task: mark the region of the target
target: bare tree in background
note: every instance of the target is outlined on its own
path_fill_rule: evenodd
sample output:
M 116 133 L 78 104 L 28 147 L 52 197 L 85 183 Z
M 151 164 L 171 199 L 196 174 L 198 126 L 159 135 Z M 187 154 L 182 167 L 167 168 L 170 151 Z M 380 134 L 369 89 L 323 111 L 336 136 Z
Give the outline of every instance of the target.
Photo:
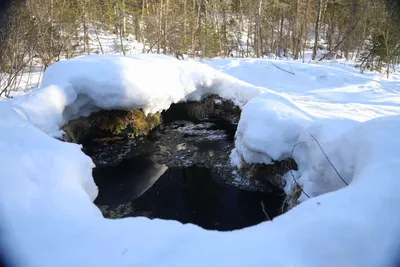
M 323 0 L 317 0 L 317 12 L 315 26 L 315 37 L 313 49 L 312 56 L 312 60 L 315 60 L 317 56 L 318 45 L 319 37 L 319 26 L 321 15 L 321 1 Z

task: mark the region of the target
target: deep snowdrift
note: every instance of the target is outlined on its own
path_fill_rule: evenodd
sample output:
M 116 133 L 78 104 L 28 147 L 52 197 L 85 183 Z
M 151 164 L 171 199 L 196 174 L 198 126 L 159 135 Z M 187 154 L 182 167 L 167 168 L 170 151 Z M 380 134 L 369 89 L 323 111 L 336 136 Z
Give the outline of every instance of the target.
M 44 74 L 42 81 L 41 88 L 29 94 L 15 99 L 14 104 L 25 113 L 30 121 L 44 131 L 54 136 L 58 136 L 60 126 L 72 119 L 82 116 L 87 116 L 92 112 L 101 109 L 121 109 L 130 110 L 142 107 L 145 113 L 154 113 L 168 108 L 173 103 L 188 100 L 200 100 L 202 96 L 209 94 L 218 94 L 222 97 L 233 100 L 237 105 L 242 105 L 255 96 L 259 95 L 265 90 L 260 87 L 256 87 L 220 72 L 206 65 L 193 61 L 180 61 L 170 57 L 158 55 L 139 55 L 127 57 L 112 55 L 91 55 L 58 62 L 50 66 Z
M 9 101 L 0 101 L 0 178 L 0 208 L 4 215 L 7 244 L 23 266 L 254 266 L 391 266 L 399 254 L 400 236 L 400 195 L 398 191 L 400 184 L 400 141 L 397 137 L 400 130 L 400 116 L 389 116 L 362 122 L 336 119 L 337 115 L 331 110 L 331 119 L 326 118 L 327 111 L 322 106 L 324 120 L 317 120 L 315 114 L 296 102 L 296 94 L 277 93 L 243 82 L 199 63 L 173 60 L 169 58 L 149 55 L 130 58 L 106 56 L 90 56 L 58 63 L 50 67 L 44 78 L 42 88 L 31 94 Z M 237 134 L 236 149 L 232 154 L 234 162 L 239 165 L 243 157 L 247 162 L 268 162 L 293 155 L 301 167 L 294 175 L 311 196 L 333 191 L 310 199 L 272 221 L 245 229 L 227 233 L 202 230 L 198 227 L 169 221 L 132 218 L 117 220 L 104 219 L 92 202 L 98 193 L 91 176 L 92 161 L 80 151 L 80 147 L 74 144 L 60 142 L 45 133 L 55 134 L 65 121 L 99 108 L 132 108 L 143 107 L 148 113 L 167 108 L 173 102 L 189 99 L 197 99 L 208 93 L 217 93 L 244 106 Z M 349 186 L 345 187 L 317 145 L 313 137 L 317 139 L 330 159 Z M 316 112 L 319 103 L 310 94 L 309 104 Z M 399 105 L 395 103 L 382 112 L 396 112 Z M 301 65 L 313 75 L 313 65 Z M 254 70 L 244 68 L 240 73 L 245 76 Z M 352 81 L 361 78 L 354 72 L 348 79 Z M 370 119 L 383 114 L 370 112 Z M 298 79 L 292 78 L 292 82 L 301 87 Z M 304 98 L 309 92 L 298 90 Z M 288 185 L 294 177 L 287 175 Z M 267 72 L 265 79 L 273 75 Z
M 258 86 L 263 86 L 273 90 L 251 100 L 244 106 L 236 135 L 235 148 L 231 156 L 233 165 L 241 166 L 243 160 L 248 163 L 263 163 L 270 164 L 275 161 L 293 157 L 299 165 L 299 171 L 290 173 L 285 177 L 287 194 L 291 194 L 291 190 L 295 184 L 293 176 L 304 189 L 300 201 L 308 199 L 307 195 L 312 197 L 344 187 L 353 180 L 354 150 L 358 151 L 352 142 L 348 142 L 346 138 L 349 131 L 362 122 L 383 116 L 400 114 L 400 105 L 399 76 L 394 75 L 391 80 L 385 80 L 383 75 L 369 73 L 362 75 L 352 68 L 338 64 L 320 65 L 306 64 L 296 61 L 285 61 L 254 59 L 219 59 L 208 62 L 211 66 Z M 331 163 L 335 166 L 339 174 L 337 174 Z M 324 153 L 329 157 L 328 161 Z

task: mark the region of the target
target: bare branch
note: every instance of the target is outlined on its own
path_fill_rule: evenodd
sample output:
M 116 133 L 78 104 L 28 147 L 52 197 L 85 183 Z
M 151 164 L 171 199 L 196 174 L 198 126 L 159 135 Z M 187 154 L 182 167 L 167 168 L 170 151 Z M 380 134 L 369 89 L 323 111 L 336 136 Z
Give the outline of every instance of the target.
M 277 68 L 280 70 L 281 70 L 292 75 L 295 75 L 295 73 L 291 71 L 286 70 L 273 63 L 269 61 L 266 62 Z

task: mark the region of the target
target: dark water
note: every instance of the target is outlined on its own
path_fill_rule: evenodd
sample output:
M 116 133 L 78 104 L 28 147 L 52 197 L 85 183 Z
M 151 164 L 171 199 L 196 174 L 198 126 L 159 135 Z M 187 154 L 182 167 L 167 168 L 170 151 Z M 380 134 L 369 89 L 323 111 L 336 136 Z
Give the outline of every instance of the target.
M 238 229 L 257 224 L 267 219 L 260 205 L 262 201 L 270 218 L 276 216 L 279 212 L 281 196 L 268 195 L 258 192 L 245 191 L 233 186 L 225 185 L 218 173 L 207 168 L 194 166 L 182 168 L 169 168 L 165 165 L 157 163 L 157 157 L 155 153 L 148 153 L 124 161 L 117 166 L 95 169 L 94 174 L 95 181 L 99 188 L 99 195 L 95 202 L 98 206 L 107 205 L 112 209 L 122 204 L 131 203 L 132 211 L 125 213 L 123 217 L 132 216 L 145 216 L 151 218 L 171 219 L 186 223 L 192 223 L 204 228 L 224 231 Z M 208 142 L 204 149 L 204 156 L 211 153 L 214 142 L 214 153 L 217 155 L 221 140 Z

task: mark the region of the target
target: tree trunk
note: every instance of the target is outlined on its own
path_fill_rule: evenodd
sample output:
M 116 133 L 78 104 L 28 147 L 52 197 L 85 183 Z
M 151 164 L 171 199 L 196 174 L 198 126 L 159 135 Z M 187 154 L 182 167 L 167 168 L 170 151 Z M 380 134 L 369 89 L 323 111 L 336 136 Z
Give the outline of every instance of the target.
M 257 15 L 256 29 L 255 33 L 256 41 L 255 46 L 256 57 L 260 57 L 261 55 L 261 45 L 262 47 L 261 40 L 261 16 L 263 0 L 259 0 Z
M 349 30 L 353 28 L 354 27 L 355 19 L 356 8 L 357 4 L 357 0 L 352 0 L 351 10 L 350 11 L 350 15 Z M 352 41 L 352 36 L 349 36 L 349 37 L 346 42 L 345 51 L 345 56 L 347 60 L 349 56 L 350 45 L 351 47 Z
M 83 24 L 84 42 L 84 53 L 86 53 L 90 54 L 89 41 L 88 27 L 87 22 L 88 21 L 86 7 L 86 1 L 84 0 L 82 4 L 83 8 Z
M 159 40 L 157 44 L 157 53 L 160 53 L 160 41 L 162 37 L 163 27 L 163 22 L 162 24 L 163 18 L 163 0 L 160 1 L 159 13 L 158 24 L 159 24 L 158 31 L 158 40 Z
M 282 50 L 283 52 L 283 32 L 284 16 L 283 11 L 281 11 L 281 15 L 280 24 L 279 23 L 280 27 L 279 30 L 278 50 L 276 54 L 279 58 L 281 55 Z
M 167 54 L 167 50 L 168 38 L 167 33 L 168 35 L 168 25 L 169 7 L 169 0 L 166 0 L 164 16 L 164 32 L 163 49 L 163 53 L 166 54 Z
M 321 1 L 323 0 L 318 0 L 317 7 L 317 14 L 315 26 L 315 38 L 314 43 L 312 56 L 312 60 L 315 60 L 317 55 L 318 46 L 319 32 L 319 27 L 321 12 Z

